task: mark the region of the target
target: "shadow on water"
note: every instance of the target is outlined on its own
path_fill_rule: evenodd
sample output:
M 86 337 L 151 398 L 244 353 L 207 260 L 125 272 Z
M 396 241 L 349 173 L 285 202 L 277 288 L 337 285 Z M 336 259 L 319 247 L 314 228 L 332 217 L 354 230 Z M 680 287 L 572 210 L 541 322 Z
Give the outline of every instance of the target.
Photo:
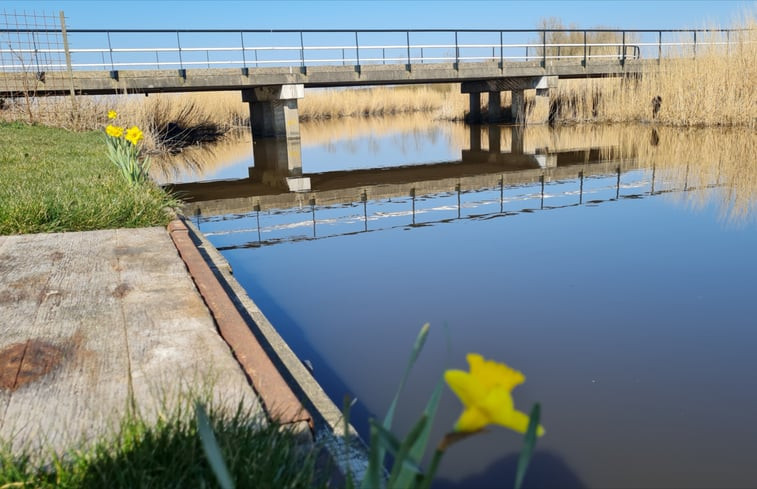
M 581 489 L 587 486 L 559 455 L 549 451 L 537 450 L 534 454 L 523 482 L 523 489 L 539 488 L 544 489 Z M 513 454 L 497 460 L 482 471 L 459 480 L 439 479 L 435 481 L 432 487 L 436 489 L 454 489 L 465 488 L 488 489 L 512 487 L 515 479 L 519 454 Z

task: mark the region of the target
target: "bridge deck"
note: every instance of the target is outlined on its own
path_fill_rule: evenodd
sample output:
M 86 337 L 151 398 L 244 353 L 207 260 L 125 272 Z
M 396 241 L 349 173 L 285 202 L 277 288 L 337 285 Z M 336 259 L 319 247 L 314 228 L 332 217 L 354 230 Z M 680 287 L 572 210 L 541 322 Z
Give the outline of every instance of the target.
M 581 60 L 552 61 L 543 66 L 538 61 L 510 62 L 429 63 L 402 65 L 369 65 L 249 68 L 246 75 L 239 69 L 230 68 L 174 70 L 125 70 L 114 73 L 103 71 L 52 72 L 43 74 L 24 72 L 0 72 L 0 97 L 14 95 L 25 92 L 37 95 L 64 95 L 70 93 L 71 87 L 79 94 L 108 94 L 239 90 L 257 86 L 295 84 L 302 84 L 306 87 L 325 87 L 406 84 L 447 83 L 513 78 L 548 76 L 571 78 L 615 76 L 641 72 L 645 66 L 656 64 L 656 60 L 592 60 L 585 65 Z

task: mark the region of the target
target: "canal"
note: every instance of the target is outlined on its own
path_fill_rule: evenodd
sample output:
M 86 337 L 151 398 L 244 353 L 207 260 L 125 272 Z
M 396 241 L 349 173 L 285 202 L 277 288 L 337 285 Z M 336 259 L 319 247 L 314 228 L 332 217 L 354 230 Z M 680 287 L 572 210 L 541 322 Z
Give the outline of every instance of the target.
M 162 177 L 198 200 L 188 203 L 186 212 L 228 260 L 236 277 L 338 406 L 346 394 L 357 398 L 352 422 L 367 440 L 368 417 L 384 417 L 419 329 L 426 321 L 432 325 L 429 339 L 399 404 L 394 431 L 403 435 L 411 428 L 445 368 L 467 369 L 464 355 L 473 351 L 523 371 L 527 381 L 513 391 L 516 407 L 526 412 L 539 401 L 546 435 L 540 439 L 525 485 L 535 487 L 753 487 L 757 479 L 756 356 L 757 214 L 755 206 L 757 137 L 752 131 L 656 128 L 649 126 L 481 127 L 409 117 L 302 125 L 302 177 L 308 177 L 312 192 L 288 192 L 284 180 L 263 186 L 252 177 L 267 163 L 254 160 L 249 138 L 186 154 Z M 436 487 L 510 487 L 523 437 L 504 428 L 490 427 L 487 432 L 453 446 L 442 463 Z M 430 441 L 436 444 L 462 411 L 456 396 L 445 390 Z

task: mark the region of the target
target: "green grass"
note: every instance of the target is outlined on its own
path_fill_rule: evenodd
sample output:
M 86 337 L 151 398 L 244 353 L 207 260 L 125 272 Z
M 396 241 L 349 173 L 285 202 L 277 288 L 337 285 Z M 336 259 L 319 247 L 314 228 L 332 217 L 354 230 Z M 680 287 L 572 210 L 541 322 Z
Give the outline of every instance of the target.
M 14 454 L 7 448 L 0 448 L 0 488 L 190 488 L 212 488 L 219 487 L 204 454 L 198 433 L 196 417 L 191 403 L 185 401 L 154 423 L 149 423 L 140 417 L 128 416 L 122 421 L 119 431 L 86 449 L 72 450 L 65 454 L 42 457 L 28 453 Z M 326 487 L 325 470 L 318 470 L 315 450 L 303 449 L 294 434 L 271 423 L 261 424 L 254 415 L 239 408 L 230 414 L 220 414 L 219 410 L 209 409 L 209 419 L 236 488 L 293 488 Z
M 130 186 L 108 159 L 103 133 L 97 132 L 75 133 L 55 128 L 14 123 L 0 123 L 0 235 L 47 232 L 74 231 L 166 225 L 170 218 L 169 208 L 176 205 L 176 201 L 153 183 L 137 186 Z

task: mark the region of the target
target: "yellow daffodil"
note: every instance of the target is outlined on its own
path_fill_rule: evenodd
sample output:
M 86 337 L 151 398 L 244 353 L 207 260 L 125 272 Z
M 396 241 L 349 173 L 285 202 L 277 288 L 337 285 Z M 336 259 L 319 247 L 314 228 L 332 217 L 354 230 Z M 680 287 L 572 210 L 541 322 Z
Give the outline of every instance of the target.
M 133 126 L 126 131 L 125 139 L 131 143 L 136 146 L 143 137 L 142 131 L 136 126 Z
M 115 138 L 120 138 L 123 134 L 124 130 L 121 126 L 108 125 L 106 128 L 106 133 L 107 135 Z
M 484 359 L 480 354 L 468 354 L 466 358 L 470 367 L 470 372 L 458 370 L 447 370 L 444 375 L 445 380 L 454 393 L 460 398 L 465 408 L 455 424 L 455 432 L 471 432 L 479 430 L 489 424 L 497 424 L 524 434 L 529 424 L 529 417 L 525 413 L 515 410 L 511 392 L 513 388 L 525 381 L 524 374 L 501 363 Z M 536 431 L 539 436 L 545 434 L 541 424 Z
M 115 110 L 109 110 L 107 114 L 109 120 L 115 119 L 117 116 L 117 114 Z

